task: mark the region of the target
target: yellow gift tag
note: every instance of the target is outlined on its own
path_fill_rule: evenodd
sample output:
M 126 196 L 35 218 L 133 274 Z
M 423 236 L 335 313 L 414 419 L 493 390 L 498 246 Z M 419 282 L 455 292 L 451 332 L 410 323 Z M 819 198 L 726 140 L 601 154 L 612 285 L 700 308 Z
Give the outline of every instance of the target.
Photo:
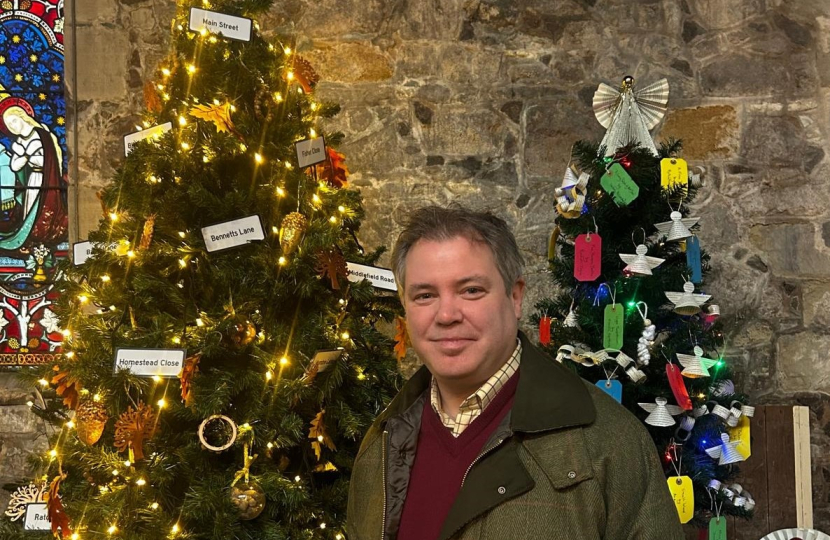
M 739 421 L 736 427 L 728 429 L 731 441 L 739 441 L 739 443 L 736 447 L 736 450 L 746 459 L 750 457 L 751 453 L 750 418 L 744 415 L 740 417 Z
M 677 185 L 683 185 L 684 187 L 688 185 L 688 169 L 686 161 L 679 158 L 665 158 L 661 160 L 661 185 L 663 189 L 668 190 Z
M 667 484 L 674 500 L 678 513 L 679 518 L 681 523 L 688 523 L 692 518 L 694 514 L 694 497 L 692 481 L 689 476 L 672 476 L 667 479 Z

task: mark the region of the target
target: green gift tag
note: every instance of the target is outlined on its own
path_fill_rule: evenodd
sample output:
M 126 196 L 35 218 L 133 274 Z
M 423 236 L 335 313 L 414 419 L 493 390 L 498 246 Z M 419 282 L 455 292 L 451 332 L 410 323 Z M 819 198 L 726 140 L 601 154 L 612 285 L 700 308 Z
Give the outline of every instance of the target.
M 613 349 L 620 350 L 623 344 L 624 308 L 623 304 L 610 304 L 606 306 L 604 314 L 604 325 L 603 346 L 607 349 Z
M 727 540 L 727 525 L 726 527 L 727 519 L 723 516 L 710 518 L 709 527 L 709 540 Z
M 618 163 L 614 163 L 601 178 L 601 185 L 604 190 L 609 193 L 614 201 L 618 206 L 626 206 L 636 199 L 639 193 L 639 187 L 631 178 L 622 165 Z

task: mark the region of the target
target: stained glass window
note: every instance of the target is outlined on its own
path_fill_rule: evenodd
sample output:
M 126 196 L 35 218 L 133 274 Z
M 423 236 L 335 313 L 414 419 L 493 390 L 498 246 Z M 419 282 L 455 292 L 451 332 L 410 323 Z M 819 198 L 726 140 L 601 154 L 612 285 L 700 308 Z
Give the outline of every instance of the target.
M 54 301 L 55 264 L 58 259 L 66 257 L 68 249 L 67 161 L 65 116 L 63 27 L 64 21 L 64 0 L 0 0 L 0 365 L 46 363 L 60 351 L 61 328 L 50 306 Z

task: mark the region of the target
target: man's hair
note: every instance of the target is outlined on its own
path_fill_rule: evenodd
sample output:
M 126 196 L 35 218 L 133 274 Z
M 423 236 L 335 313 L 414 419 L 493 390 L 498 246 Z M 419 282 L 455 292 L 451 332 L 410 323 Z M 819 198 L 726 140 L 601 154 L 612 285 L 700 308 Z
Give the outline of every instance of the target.
M 514 236 L 505 221 L 489 212 L 475 212 L 455 203 L 445 207 L 433 205 L 424 207 L 412 212 L 398 237 L 392 252 L 392 266 L 400 296 L 404 296 L 406 258 L 413 246 L 420 240 L 447 241 L 461 236 L 473 242 L 486 245 L 492 253 L 496 264 L 505 286 L 506 294 L 510 295 L 514 284 L 521 278 L 524 264 Z

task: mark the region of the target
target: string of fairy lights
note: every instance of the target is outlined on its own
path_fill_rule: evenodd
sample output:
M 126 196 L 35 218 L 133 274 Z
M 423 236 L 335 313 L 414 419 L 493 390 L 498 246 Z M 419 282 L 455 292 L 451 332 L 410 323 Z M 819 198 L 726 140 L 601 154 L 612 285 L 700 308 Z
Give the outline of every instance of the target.
M 150 494 L 153 487 L 148 480 L 148 471 L 140 472 L 130 450 L 130 457 L 124 461 L 117 453 L 100 450 L 101 468 L 110 470 L 108 482 L 98 484 L 99 496 L 103 497 L 125 488 L 140 490 L 149 511 L 161 511 L 161 503 Z M 207 146 L 200 146 L 197 133 L 188 117 L 188 111 L 202 101 L 196 96 L 189 95 L 170 113 L 180 154 L 200 148 L 205 164 L 215 157 Z M 117 306 L 100 307 L 97 299 L 112 282 L 111 273 L 104 273 L 79 284 L 81 290 L 76 296 L 78 317 L 111 314 L 120 310 Z M 186 31 L 183 14 L 179 14 L 172 23 L 178 31 L 199 42 L 194 51 L 194 59 L 182 66 L 191 81 L 199 75 L 198 55 L 201 48 L 208 46 L 225 46 L 224 59 L 230 58 L 230 52 L 224 39 L 203 29 L 198 32 Z M 200 314 L 181 331 L 171 329 L 167 340 L 177 346 L 198 342 L 217 324 L 204 313 Z M 292 48 L 278 44 L 267 44 L 270 52 L 281 46 L 286 61 L 284 69 L 285 88 L 269 94 L 276 106 L 283 106 L 287 103 L 285 92 L 305 93 L 291 68 Z M 183 271 L 198 261 L 192 230 L 178 231 L 181 244 L 174 255 L 171 267 Z M 62 458 L 63 445 L 76 425 L 75 420 L 69 419 L 63 423 L 54 443 L 48 451 L 48 468 L 42 478 L 45 483 L 54 465 L 63 475 Z M 265 385 L 274 387 L 291 364 L 290 337 L 282 353 L 274 354 L 274 360 L 267 364 L 263 377 Z M 95 536 L 105 533 L 109 537 L 117 537 L 121 531 L 118 517 L 114 516 L 105 523 L 103 531 L 91 530 L 81 515 L 79 522 L 74 525 L 70 540 L 82 540 L 87 532 Z M 334 190 L 321 180 L 306 202 L 302 202 L 298 193 L 298 203 L 318 216 L 328 207 L 327 198 Z M 253 149 L 241 141 L 237 147 L 239 152 L 249 153 L 257 168 L 273 162 L 286 173 L 294 169 L 294 165 L 286 159 L 268 158 L 263 147 Z M 338 300 L 340 314 L 328 330 L 330 339 L 341 342 L 341 349 L 353 345 L 349 331 L 340 329 L 349 303 L 345 297 Z M 160 413 L 169 406 L 168 392 L 170 385 L 161 377 L 153 376 L 149 395 L 159 409 L 154 421 L 159 422 Z M 171 100 L 169 84 L 177 68 L 175 62 L 159 67 L 160 80 L 154 85 L 164 103 Z M 142 252 L 128 239 L 119 239 L 115 244 L 115 252 L 128 260 L 127 265 L 140 264 Z M 309 97 L 308 138 L 318 138 L 317 122 L 320 105 Z M 345 218 L 354 215 L 353 209 L 339 204 L 325 220 L 333 226 L 341 226 Z M 63 358 L 74 360 L 72 320 L 63 331 Z M 170 522 L 167 537 L 171 539 L 186 534 L 180 515 Z M 274 187 L 275 202 L 278 206 L 288 195 L 284 174 Z M 105 392 L 81 388 L 80 395 L 102 405 L 106 399 Z M 111 232 L 126 216 L 116 207 L 108 212 Z M 276 261 L 278 271 L 292 265 L 291 254 L 281 254 Z M 253 442 L 253 427 L 246 421 L 239 426 L 240 438 L 248 437 Z M 215 107 L 227 105 L 230 112 L 236 112 L 236 106 L 228 103 L 222 95 L 209 100 Z M 330 526 L 322 519 L 315 528 L 306 531 L 309 537 L 314 537 L 314 531 L 328 531 Z M 164 120 L 150 116 L 137 129 L 148 129 Z M 151 185 L 166 181 L 159 174 L 148 174 L 146 180 Z M 293 478 L 295 489 L 306 489 L 301 475 Z M 335 540 L 343 540 L 342 524 L 338 524 L 333 532 Z M 367 378 L 362 367 L 353 364 L 359 381 Z M 157 454 L 153 452 L 141 468 L 151 467 Z M 263 344 L 268 338 L 261 329 L 257 335 L 258 342 Z M 37 381 L 43 389 L 51 385 L 47 379 Z M 264 445 L 269 451 L 277 446 L 277 442 L 268 442 Z M 271 230 L 272 235 L 280 235 L 280 228 L 274 225 Z M 203 0 L 202 5 L 209 10 L 211 2 Z M 172 181 L 180 183 L 182 178 L 174 175 Z M 153 138 L 157 141 L 161 135 L 159 131 Z M 259 24 L 254 21 L 254 26 L 259 32 Z M 37 407 L 30 400 L 29 407 Z M 322 434 L 317 441 L 323 442 Z

